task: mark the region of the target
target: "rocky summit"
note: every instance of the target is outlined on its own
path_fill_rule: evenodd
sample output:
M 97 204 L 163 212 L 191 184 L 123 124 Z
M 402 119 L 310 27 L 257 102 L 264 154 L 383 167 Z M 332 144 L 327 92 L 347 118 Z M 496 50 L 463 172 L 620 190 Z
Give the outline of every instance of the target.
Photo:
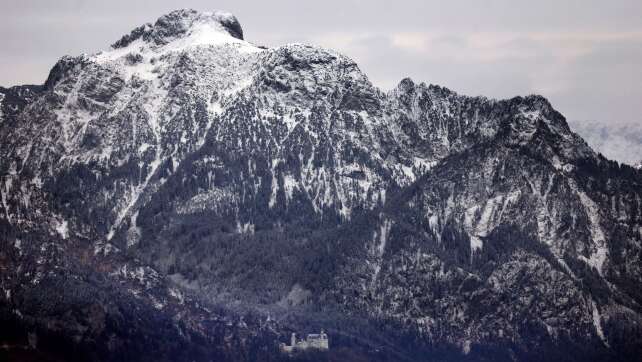
M 43 85 L 0 88 L 0 356 L 13 360 L 64 361 L 277 361 L 281 360 L 374 361 L 445 361 L 638 360 L 642 349 L 642 171 L 604 158 L 583 141 L 544 97 L 534 95 L 503 100 L 462 96 L 448 89 L 404 79 L 389 93 L 373 86 L 354 61 L 334 51 L 297 43 L 269 49 L 246 41 L 239 21 L 229 13 L 177 10 L 137 28 L 100 53 L 59 59 Z M 317 333 L 324 328 L 330 349 L 283 354 L 278 345 L 290 341 L 291 334 Z

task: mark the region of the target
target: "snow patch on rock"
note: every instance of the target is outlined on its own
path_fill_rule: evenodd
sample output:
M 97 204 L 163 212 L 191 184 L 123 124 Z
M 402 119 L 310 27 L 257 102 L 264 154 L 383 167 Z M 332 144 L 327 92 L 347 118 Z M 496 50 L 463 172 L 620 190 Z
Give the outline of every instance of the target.
M 55 229 L 62 239 L 67 239 L 69 236 L 69 232 L 68 223 L 65 219 L 61 221 L 57 221 L 56 224 Z
M 592 299 L 590 302 L 592 309 L 592 318 L 593 324 L 595 328 L 596 333 L 598 336 L 607 347 L 609 346 L 608 342 L 605 336 L 602 328 L 601 319 L 602 319 L 599 311 L 596 304 Z
M 606 244 L 606 238 L 601 226 L 601 219 L 598 205 L 585 193 L 578 188 L 574 181 L 569 180 L 570 185 L 580 199 L 589 220 L 589 230 L 593 248 L 588 259 L 580 255 L 580 257 L 597 270 L 601 276 L 603 272 L 603 266 L 608 256 L 608 248 Z

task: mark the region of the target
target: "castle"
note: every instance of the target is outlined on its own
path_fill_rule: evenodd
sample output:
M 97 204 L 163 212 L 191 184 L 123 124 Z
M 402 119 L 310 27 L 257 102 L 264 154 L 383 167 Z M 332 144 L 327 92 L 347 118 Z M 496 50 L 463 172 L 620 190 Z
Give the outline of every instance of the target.
M 284 343 L 280 343 L 279 348 L 280 346 L 281 351 L 287 353 L 291 353 L 296 350 L 305 350 L 310 349 L 327 350 L 329 349 L 328 336 L 321 330 L 320 334 L 308 334 L 305 340 L 301 340 L 297 341 L 295 333 L 292 333 L 291 338 L 290 344 L 289 346 Z

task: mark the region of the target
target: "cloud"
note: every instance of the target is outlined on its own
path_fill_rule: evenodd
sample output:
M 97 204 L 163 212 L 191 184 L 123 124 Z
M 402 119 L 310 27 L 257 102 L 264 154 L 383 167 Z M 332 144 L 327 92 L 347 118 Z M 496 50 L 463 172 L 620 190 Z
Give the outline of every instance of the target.
M 562 110 L 577 120 L 600 120 L 608 124 L 620 124 L 624 123 L 641 124 L 642 107 L 640 96 L 642 92 L 642 71 L 639 65 L 642 60 L 642 37 L 625 39 L 603 39 L 595 42 L 589 51 L 566 63 L 562 69 L 551 82 L 557 81 L 563 88 L 550 93 L 551 97 L 557 100 Z

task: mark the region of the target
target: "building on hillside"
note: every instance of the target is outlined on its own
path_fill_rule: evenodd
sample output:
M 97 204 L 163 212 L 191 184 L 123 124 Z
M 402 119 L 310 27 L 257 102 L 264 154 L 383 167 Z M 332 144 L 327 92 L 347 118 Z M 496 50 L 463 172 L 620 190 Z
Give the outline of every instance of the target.
M 327 333 L 326 335 L 322 329 L 320 334 L 308 334 L 305 340 L 302 339 L 297 341 L 295 333 L 292 333 L 290 343 L 290 345 L 286 345 L 284 342 L 279 345 L 281 351 L 287 353 L 291 353 L 295 351 L 299 351 L 311 349 L 325 350 L 329 350 L 329 343 Z

